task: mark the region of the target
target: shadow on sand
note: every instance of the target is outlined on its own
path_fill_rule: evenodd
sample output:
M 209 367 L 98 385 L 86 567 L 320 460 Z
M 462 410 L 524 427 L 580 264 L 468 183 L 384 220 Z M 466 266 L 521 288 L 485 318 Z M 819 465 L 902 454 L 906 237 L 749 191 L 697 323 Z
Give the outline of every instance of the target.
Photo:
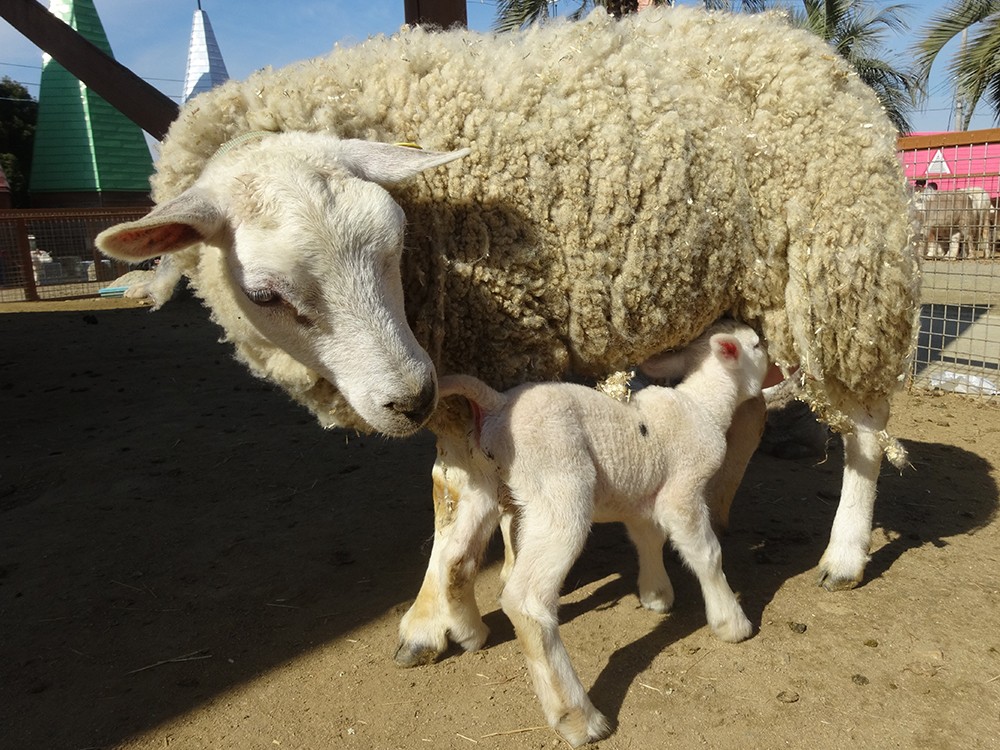
M 0 409 L 5 427 L 0 475 L 0 694 L 0 746 L 14 748 L 112 747 L 409 602 L 419 587 L 433 529 L 429 471 L 435 451 L 429 434 L 398 442 L 319 430 L 307 413 L 235 364 L 197 302 L 182 299 L 151 317 L 145 310 L 0 315 Z M 824 549 L 839 490 L 840 464 L 834 457 L 821 466 L 757 456 L 751 466 L 724 542 L 727 573 L 754 623 L 784 581 L 813 567 Z M 997 492 L 985 461 L 956 447 L 918 443 L 909 445 L 917 469 L 946 457 L 952 475 L 929 480 L 918 472 L 884 473 L 876 523 L 899 534 L 873 556 L 868 577 L 880 576 L 907 549 L 978 529 L 996 514 Z M 696 582 L 673 558 L 669 567 L 677 590 L 677 611 L 610 657 L 590 691 L 594 701 L 613 719 L 634 679 L 667 645 L 703 626 L 704 614 Z M 614 525 L 598 528 L 568 580 L 570 589 L 621 573 L 560 613 L 564 622 L 633 594 L 636 564 L 623 531 Z M 503 614 L 486 605 L 492 645 L 514 637 Z M 197 678 L 180 678 L 167 664 L 198 660 Z M 802 474 L 809 478 L 810 496 L 795 496 L 788 476 Z

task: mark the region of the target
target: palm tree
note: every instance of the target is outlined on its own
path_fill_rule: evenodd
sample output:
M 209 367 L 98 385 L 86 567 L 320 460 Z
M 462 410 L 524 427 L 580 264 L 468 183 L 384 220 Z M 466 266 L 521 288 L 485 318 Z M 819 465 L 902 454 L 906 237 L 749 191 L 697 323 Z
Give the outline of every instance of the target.
M 995 120 L 1000 122 L 1000 3 L 992 0 L 952 0 L 926 26 L 918 43 L 917 68 L 921 83 L 926 86 L 933 65 L 942 49 L 956 36 L 969 31 L 971 36 L 952 57 L 947 69 L 955 83 L 957 97 L 966 103 L 962 115 L 962 122 L 955 124 L 962 129 L 967 128 L 977 104 L 985 95 L 994 113 Z
M 494 29 L 498 31 L 512 31 L 549 18 L 553 15 L 556 3 L 551 0 L 498 0 L 497 13 Z M 638 0 L 579 0 L 579 7 L 567 16 L 575 20 L 583 16 L 589 9 L 599 6 L 605 7 L 609 13 L 618 17 L 638 10 L 639 5 Z M 674 0 L 652 0 L 655 5 L 672 5 Z

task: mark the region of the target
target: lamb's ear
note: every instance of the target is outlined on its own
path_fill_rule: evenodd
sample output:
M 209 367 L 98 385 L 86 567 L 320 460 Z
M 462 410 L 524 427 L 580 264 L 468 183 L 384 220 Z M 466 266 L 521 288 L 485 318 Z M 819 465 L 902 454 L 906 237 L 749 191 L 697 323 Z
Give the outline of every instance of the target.
M 677 351 L 671 351 L 653 355 L 638 366 L 639 371 L 648 377 L 669 382 L 678 382 L 688 373 L 686 350 Z
M 117 225 L 103 231 L 96 238 L 95 243 L 100 250 L 109 256 L 130 262 L 137 262 L 180 250 L 207 239 L 219 231 L 224 222 L 224 216 L 215 204 L 198 190 L 190 189 L 174 199 L 158 206 L 142 219 Z
M 425 170 L 437 167 L 468 155 L 471 150 L 467 148 L 449 152 L 436 152 L 414 147 L 351 139 L 346 139 L 339 142 L 339 160 L 352 172 L 359 177 L 383 185 L 390 185 L 410 179 Z
M 710 339 L 710 346 L 713 353 L 718 359 L 728 366 L 735 366 L 739 364 L 743 353 L 742 346 L 737 337 L 727 333 L 716 333 Z

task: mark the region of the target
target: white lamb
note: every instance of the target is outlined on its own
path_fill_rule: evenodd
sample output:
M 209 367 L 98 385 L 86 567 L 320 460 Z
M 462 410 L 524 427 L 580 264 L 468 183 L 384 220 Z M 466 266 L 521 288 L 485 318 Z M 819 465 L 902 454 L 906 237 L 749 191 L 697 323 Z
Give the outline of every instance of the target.
M 507 485 L 513 509 L 515 558 L 499 601 L 513 623 L 547 721 L 574 746 L 605 737 L 609 730 L 604 716 L 595 709 L 572 665 L 558 631 L 557 602 L 566 575 L 581 552 L 593 522 L 623 522 L 639 553 L 639 597 L 645 608 L 664 613 L 673 605 L 674 591 L 663 564 L 662 547 L 667 536 L 697 576 L 704 595 L 708 622 L 720 639 L 735 643 L 750 636 L 752 629 L 722 571 L 720 545 L 711 525 L 708 498 L 709 482 L 725 461 L 727 431 L 738 404 L 760 395 L 769 360 L 757 334 L 748 327 L 725 321 L 714 326 L 682 352 L 648 360 L 641 369 L 653 378 L 676 372 L 679 364 L 688 374 L 676 388 L 647 386 L 625 404 L 584 385 L 561 383 L 526 384 L 501 394 L 470 375 L 448 375 L 440 380 L 440 396 L 463 395 L 480 411 L 478 442 L 483 459 L 497 468 L 499 480 Z
M 112 256 L 135 261 L 168 253 L 208 305 L 243 362 L 312 410 L 322 423 L 404 437 L 427 425 L 439 439 L 434 478 L 435 538 L 423 587 L 401 625 L 398 662 L 410 665 L 433 659 L 453 640 L 467 649 L 480 648 L 488 634 L 473 596 L 482 519 L 497 514 L 495 498 L 483 489 L 468 440 L 469 412 L 459 403 L 437 408 L 437 375 L 467 372 L 500 389 L 574 374 L 600 378 L 668 349 L 683 347 L 723 315 L 741 320 L 760 332 L 777 364 L 796 375 L 802 398 L 846 439 L 842 498 L 818 572 L 824 587 L 843 589 L 860 582 L 868 556 L 877 479 L 883 451 L 899 466 L 906 453 L 886 431 L 890 396 L 904 375 L 914 342 L 919 272 L 895 132 L 874 95 L 826 44 L 775 15 L 733 16 L 679 7 L 649 10 L 618 21 L 598 10 L 579 23 L 559 22 L 511 35 L 410 30 L 218 87 L 186 104 L 163 145 L 152 187 L 158 206 L 147 218 L 102 232 L 98 246 Z M 757 444 L 733 441 L 742 456 Z M 393 146 L 415 140 L 427 150 Z

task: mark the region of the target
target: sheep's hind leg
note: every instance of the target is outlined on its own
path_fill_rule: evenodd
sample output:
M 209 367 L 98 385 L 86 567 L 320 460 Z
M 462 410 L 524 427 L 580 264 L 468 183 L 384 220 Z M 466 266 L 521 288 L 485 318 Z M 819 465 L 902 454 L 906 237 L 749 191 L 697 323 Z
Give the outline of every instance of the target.
M 474 582 L 485 547 L 499 520 L 496 476 L 478 467 L 473 460 L 458 462 L 455 458 L 467 453 L 459 443 L 450 443 L 438 436 L 438 456 L 433 472 L 435 519 L 435 534 L 428 567 L 420 590 L 413 604 L 401 620 L 395 661 L 401 666 L 409 667 L 432 662 L 447 648 L 449 638 L 467 651 L 477 650 L 485 643 L 489 630 L 483 621 L 475 599 Z
M 845 460 L 841 496 L 833 523 L 829 543 L 819 565 L 819 584 L 830 591 L 854 588 L 861 582 L 865 566 L 869 558 L 873 512 L 880 466 L 883 452 L 877 434 L 886 428 L 889 412 L 888 402 L 884 401 L 870 412 L 859 409 L 849 415 L 855 419 L 854 433 L 843 435 Z

